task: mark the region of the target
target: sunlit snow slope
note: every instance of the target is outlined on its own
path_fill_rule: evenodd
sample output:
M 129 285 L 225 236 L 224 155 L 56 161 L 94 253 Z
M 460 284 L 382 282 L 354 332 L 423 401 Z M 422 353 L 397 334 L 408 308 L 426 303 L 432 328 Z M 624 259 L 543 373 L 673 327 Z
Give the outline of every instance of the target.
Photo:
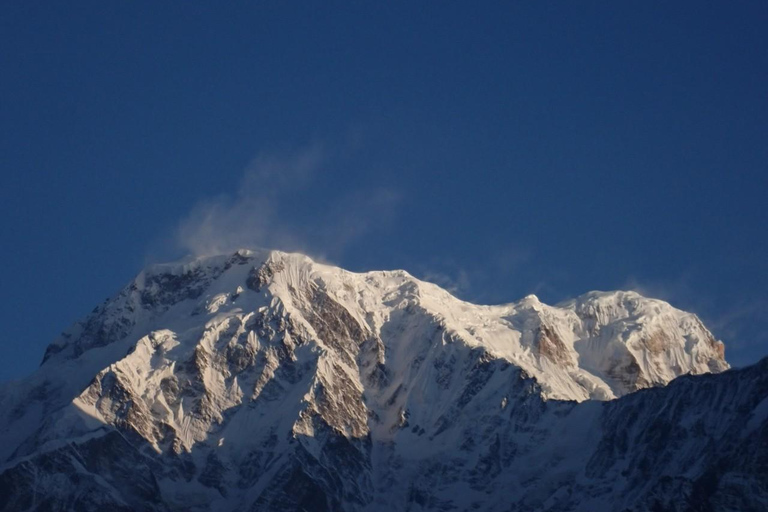
M 601 403 L 646 388 L 664 386 L 680 375 L 726 371 L 723 347 L 694 315 L 633 292 L 593 292 L 556 306 L 543 305 L 534 295 L 506 305 L 480 306 L 461 301 L 435 285 L 418 280 L 403 271 L 356 273 L 317 263 L 302 254 L 244 250 L 237 253 L 151 267 L 48 347 L 43 365 L 33 376 L 0 389 L 0 462 L 0 510 L 81 508 L 88 511 L 104 506 L 152 510 L 466 510 L 567 510 L 589 499 L 593 510 L 613 510 L 619 495 L 625 508 L 647 503 L 656 487 L 628 501 L 620 485 L 630 485 L 632 470 L 615 474 L 616 448 L 604 448 L 612 413 L 636 395 L 605 404 Z M 674 496 L 688 496 L 695 475 L 682 482 L 675 483 Z M 765 417 L 756 419 L 756 429 L 765 429 Z M 705 426 L 701 444 L 711 445 Z M 752 402 L 747 392 L 737 400 Z

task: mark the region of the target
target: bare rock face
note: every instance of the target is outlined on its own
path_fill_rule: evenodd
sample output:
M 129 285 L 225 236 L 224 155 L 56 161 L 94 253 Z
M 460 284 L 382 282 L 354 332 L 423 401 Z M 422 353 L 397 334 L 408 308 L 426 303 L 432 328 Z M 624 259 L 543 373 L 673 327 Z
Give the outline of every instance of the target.
M 260 292 L 263 287 L 267 286 L 274 276 L 285 268 L 283 263 L 278 260 L 268 260 L 261 265 L 252 269 L 249 273 L 246 283 L 247 287 L 253 291 Z
M 542 324 L 536 333 L 536 348 L 540 357 L 544 357 L 556 364 L 565 367 L 576 366 L 566 345 L 553 330 Z
M 0 510 L 340 510 L 548 510 L 761 510 L 768 507 L 766 454 L 768 363 L 712 376 L 727 369 L 722 346 L 695 316 L 631 292 L 594 292 L 554 307 L 530 296 L 515 304 L 476 307 L 401 271 L 353 274 L 292 253 L 240 251 L 230 255 L 150 267 L 119 293 L 52 344 L 38 373 L 0 389 Z

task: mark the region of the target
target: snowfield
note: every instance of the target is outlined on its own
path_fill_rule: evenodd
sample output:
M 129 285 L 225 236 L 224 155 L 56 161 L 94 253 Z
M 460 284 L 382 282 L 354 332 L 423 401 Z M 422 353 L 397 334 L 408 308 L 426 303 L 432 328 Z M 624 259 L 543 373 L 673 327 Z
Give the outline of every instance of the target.
M 0 510 L 95 510 L 107 506 L 119 510 L 652 510 L 761 510 L 768 509 L 766 363 L 728 373 L 723 348 L 696 316 L 633 292 L 592 292 L 551 307 L 532 295 L 511 304 L 484 306 L 461 301 L 444 290 L 401 271 L 355 273 L 315 262 L 301 254 L 242 250 L 236 253 L 148 267 L 120 292 L 51 344 L 37 373 L 0 389 Z

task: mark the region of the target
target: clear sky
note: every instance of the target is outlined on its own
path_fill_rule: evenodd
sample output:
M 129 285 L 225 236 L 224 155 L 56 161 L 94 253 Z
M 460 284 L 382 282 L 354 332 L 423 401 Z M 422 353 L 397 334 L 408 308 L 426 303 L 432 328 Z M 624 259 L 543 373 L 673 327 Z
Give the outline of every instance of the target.
M 726 358 L 739 367 L 768 354 L 768 1 L 555 1 L 507 1 L 499 2 L 1 2 L 0 7 L 0 281 L 0 381 L 22 376 L 37 367 L 45 347 L 59 332 L 127 283 L 146 263 L 246 244 L 302 250 L 353 270 L 402 268 L 452 289 L 459 297 L 483 303 L 508 302 L 533 292 L 549 304 L 595 289 L 632 288 L 697 313 L 726 345 Z

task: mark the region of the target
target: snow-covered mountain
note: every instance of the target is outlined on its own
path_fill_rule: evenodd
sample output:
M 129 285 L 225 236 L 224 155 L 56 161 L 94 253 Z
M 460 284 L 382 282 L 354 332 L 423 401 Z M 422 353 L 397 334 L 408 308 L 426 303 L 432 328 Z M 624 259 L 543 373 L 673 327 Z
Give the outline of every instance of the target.
M 153 266 L 48 347 L 41 368 L 29 378 L 0 387 L 0 510 L 231 510 L 768 510 L 768 362 L 711 376 L 728 369 L 723 347 L 695 316 L 633 292 L 593 292 L 552 307 L 531 296 L 510 305 L 482 306 L 467 303 L 402 271 L 355 273 L 314 262 L 305 256 L 274 251 L 240 251 L 234 254 Z

